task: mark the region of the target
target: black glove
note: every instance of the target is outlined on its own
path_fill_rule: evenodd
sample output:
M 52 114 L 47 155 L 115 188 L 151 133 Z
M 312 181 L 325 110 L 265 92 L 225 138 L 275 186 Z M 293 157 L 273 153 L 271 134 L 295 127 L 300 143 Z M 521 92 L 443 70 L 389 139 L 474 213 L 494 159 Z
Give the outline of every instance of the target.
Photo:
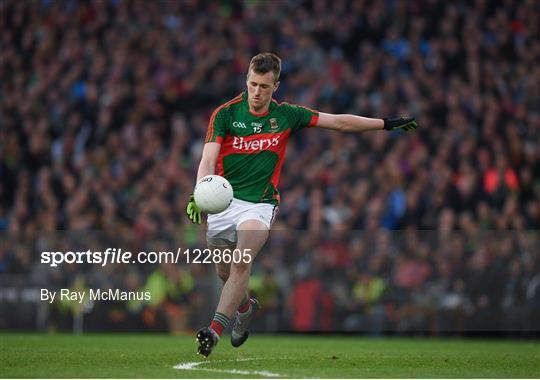
M 389 131 L 400 128 L 408 132 L 417 130 L 418 124 L 415 118 L 406 118 L 400 117 L 398 118 L 383 118 L 384 122 L 384 129 Z
M 196 205 L 193 194 L 191 194 L 186 208 L 186 215 L 187 213 L 189 219 L 194 223 L 201 224 L 201 212 L 200 208 Z

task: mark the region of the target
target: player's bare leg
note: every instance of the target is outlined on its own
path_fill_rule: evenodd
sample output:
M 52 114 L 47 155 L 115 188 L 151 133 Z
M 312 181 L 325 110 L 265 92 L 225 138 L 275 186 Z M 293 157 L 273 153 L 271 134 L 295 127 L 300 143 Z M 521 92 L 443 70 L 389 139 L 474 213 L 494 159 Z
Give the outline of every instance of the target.
M 227 263 L 223 262 L 223 255 L 222 257 L 222 261 L 215 264 L 216 269 L 216 273 L 221 280 L 224 285 L 227 280 L 230 273 L 230 262 Z M 207 248 L 214 252 L 215 250 L 219 250 L 222 252 L 225 250 L 230 250 L 231 254 L 236 247 L 236 243 L 225 244 L 221 245 L 217 245 L 207 240 Z
M 220 337 L 221 336 L 208 326 L 199 330 L 197 333 L 196 339 L 199 344 L 198 353 L 207 357 L 218 342 Z M 224 285 L 229 277 L 230 271 L 230 262 L 225 264 L 222 260 L 220 263 L 216 263 L 216 273 Z M 207 240 L 207 248 L 213 252 L 218 249 L 222 252 L 227 249 L 232 252 L 236 247 L 236 243 L 230 243 L 228 244 L 224 243 L 219 245 Z
M 218 276 L 221 280 L 224 286 L 230 275 L 230 269 L 231 265 L 230 261 L 226 263 L 222 261 L 220 263 L 216 263 L 216 272 Z M 249 292 L 246 288 L 245 294 L 237 310 L 239 314 L 245 313 L 251 310 L 251 304 L 252 302 L 249 297 Z M 219 246 L 208 242 L 208 248 L 212 250 L 218 249 L 223 251 L 225 249 L 229 249 L 231 254 L 236 248 L 236 243 L 232 243 L 228 245 L 221 245 Z M 258 308 L 258 302 L 257 305 Z
M 224 262 L 222 255 L 222 261 L 215 264 L 216 268 L 216 272 L 218 276 L 221 280 L 224 286 L 229 277 L 230 273 L 231 261 Z M 208 241 L 207 244 L 208 247 L 211 251 L 218 250 L 222 251 L 227 249 L 231 255 L 236 248 L 236 243 L 234 243 L 219 245 L 214 244 Z M 249 293 L 246 289 L 245 295 L 238 309 L 239 312 L 245 312 L 249 306 Z
M 217 311 L 231 317 L 237 309 L 246 293 L 249 279 L 254 259 L 266 242 L 269 235 L 269 231 L 266 225 L 256 220 L 247 220 L 237 227 L 237 245 L 236 249 L 250 257 L 249 263 L 243 260 L 239 263 L 233 263 L 231 264 L 229 277 L 223 288 L 219 304 L 218 303 Z
M 232 262 L 229 269 L 229 274 L 227 279 L 224 284 L 218 306 L 212 322 L 209 328 L 202 329 L 198 332 L 197 336 L 200 346 L 198 352 L 205 356 L 209 355 L 224 330 L 240 305 L 246 296 L 250 274 L 254 259 L 265 243 L 269 235 L 269 231 L 266 225 L 256 220 L 247 220 L 237 227 L 237 242 L 236 249 L 245 254 L 242 258 L 239 263 Z M 221 275 L 226 273 L 226 268 L 222 267 L 218 267 L 218 271 L 222 269 Z
M 235 347 L 241 346 L 247 339 L 249 335 L 248 327 L 251 320 L 259 309 L 259 304 L 256 298 L 250 298 L 247 288 L 244 297 L 234 315 L 233 328 L 231 336 L 231 344 Z M 222 262 L 216 264 L 216 271 L 224 285 L 228 279 L 230 274 L 230 270 L 231 262 L 226 263 Z M 232 244 L 223 246 L 217 246 L 209 243 L 208 246 L 212 251 L 215 249 L 228 249 L 232 252 L 236 248 L 236 244 Z
M 218 276 L 221 280 L 224 286 L 229 277 L 231 264 L 230 262 L 227 263 L 221 262 L 216 264 L 216 272 Z M 249 292 L 246 288 L 245 294 L 237 310 L 238 313 L 246 313 L 251 309 L 251 305 L 249 296 Z M 236 249 L 236 244 L 227 246 L 226 247 L 222 246 L 220 247 L 209 244 L 209 248 L 213 250 L 218 249 L 222 250 L 225 249 L 229 249 L 231 253 Z

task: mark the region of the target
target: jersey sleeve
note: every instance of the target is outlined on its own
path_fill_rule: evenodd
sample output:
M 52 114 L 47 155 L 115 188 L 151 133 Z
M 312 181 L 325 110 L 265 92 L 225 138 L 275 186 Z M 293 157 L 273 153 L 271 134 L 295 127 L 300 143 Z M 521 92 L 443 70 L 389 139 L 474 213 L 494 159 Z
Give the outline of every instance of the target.
M 208 126 L 208 128 L 205 140 L 205 143 L 212 142 L 222 143 L 226 135 L 227 131 L 227 109 L 219 107 L 212 114 Z
M 319 112 L 303 106 L 297 105 L 288 105 L 288 114 L 291 115 L 293 120 L 292 127 L 294 133 L 304 128 L 308 127 L 312 127 L 316 126 L 319 116 Z

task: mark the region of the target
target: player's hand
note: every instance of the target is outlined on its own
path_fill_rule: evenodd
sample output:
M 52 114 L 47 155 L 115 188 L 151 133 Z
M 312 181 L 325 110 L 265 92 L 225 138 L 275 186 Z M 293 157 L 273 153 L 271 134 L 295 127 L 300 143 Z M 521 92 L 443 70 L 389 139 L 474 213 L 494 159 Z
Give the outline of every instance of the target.
M 408 132 L 414 131 L 417 129 L 418 125 L 417 121 L 413 118 L 407 118 L 400 117 L 396 118 L 383 118 L 384 122 L 384 129 L 390 131 L 394 129 L 402 129 Z
M 194 223 L 201 224 L 201 212 L 200 208 L 196 205 L 193 194 L 191 194 L 186 208 L 186 213 L 193 224 Z

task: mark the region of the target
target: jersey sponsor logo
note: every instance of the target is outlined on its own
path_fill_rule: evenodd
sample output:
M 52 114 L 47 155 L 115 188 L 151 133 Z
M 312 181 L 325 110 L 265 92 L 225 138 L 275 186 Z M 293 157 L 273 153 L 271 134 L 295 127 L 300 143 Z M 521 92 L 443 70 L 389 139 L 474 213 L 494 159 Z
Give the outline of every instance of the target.
M 238 137 L 234 136 L 232 147 L 236 149 L 243 150 L 259 151 L 264 150 L 277 146 L 279 143 L 279 138 L 277 137 L 261 139 L 248 141 L 245 141 L 243 137 Z
M 238 128 L 246 129 L 247 127 L 244 122 L 235 121 L 232 123 L 233 127 Z

